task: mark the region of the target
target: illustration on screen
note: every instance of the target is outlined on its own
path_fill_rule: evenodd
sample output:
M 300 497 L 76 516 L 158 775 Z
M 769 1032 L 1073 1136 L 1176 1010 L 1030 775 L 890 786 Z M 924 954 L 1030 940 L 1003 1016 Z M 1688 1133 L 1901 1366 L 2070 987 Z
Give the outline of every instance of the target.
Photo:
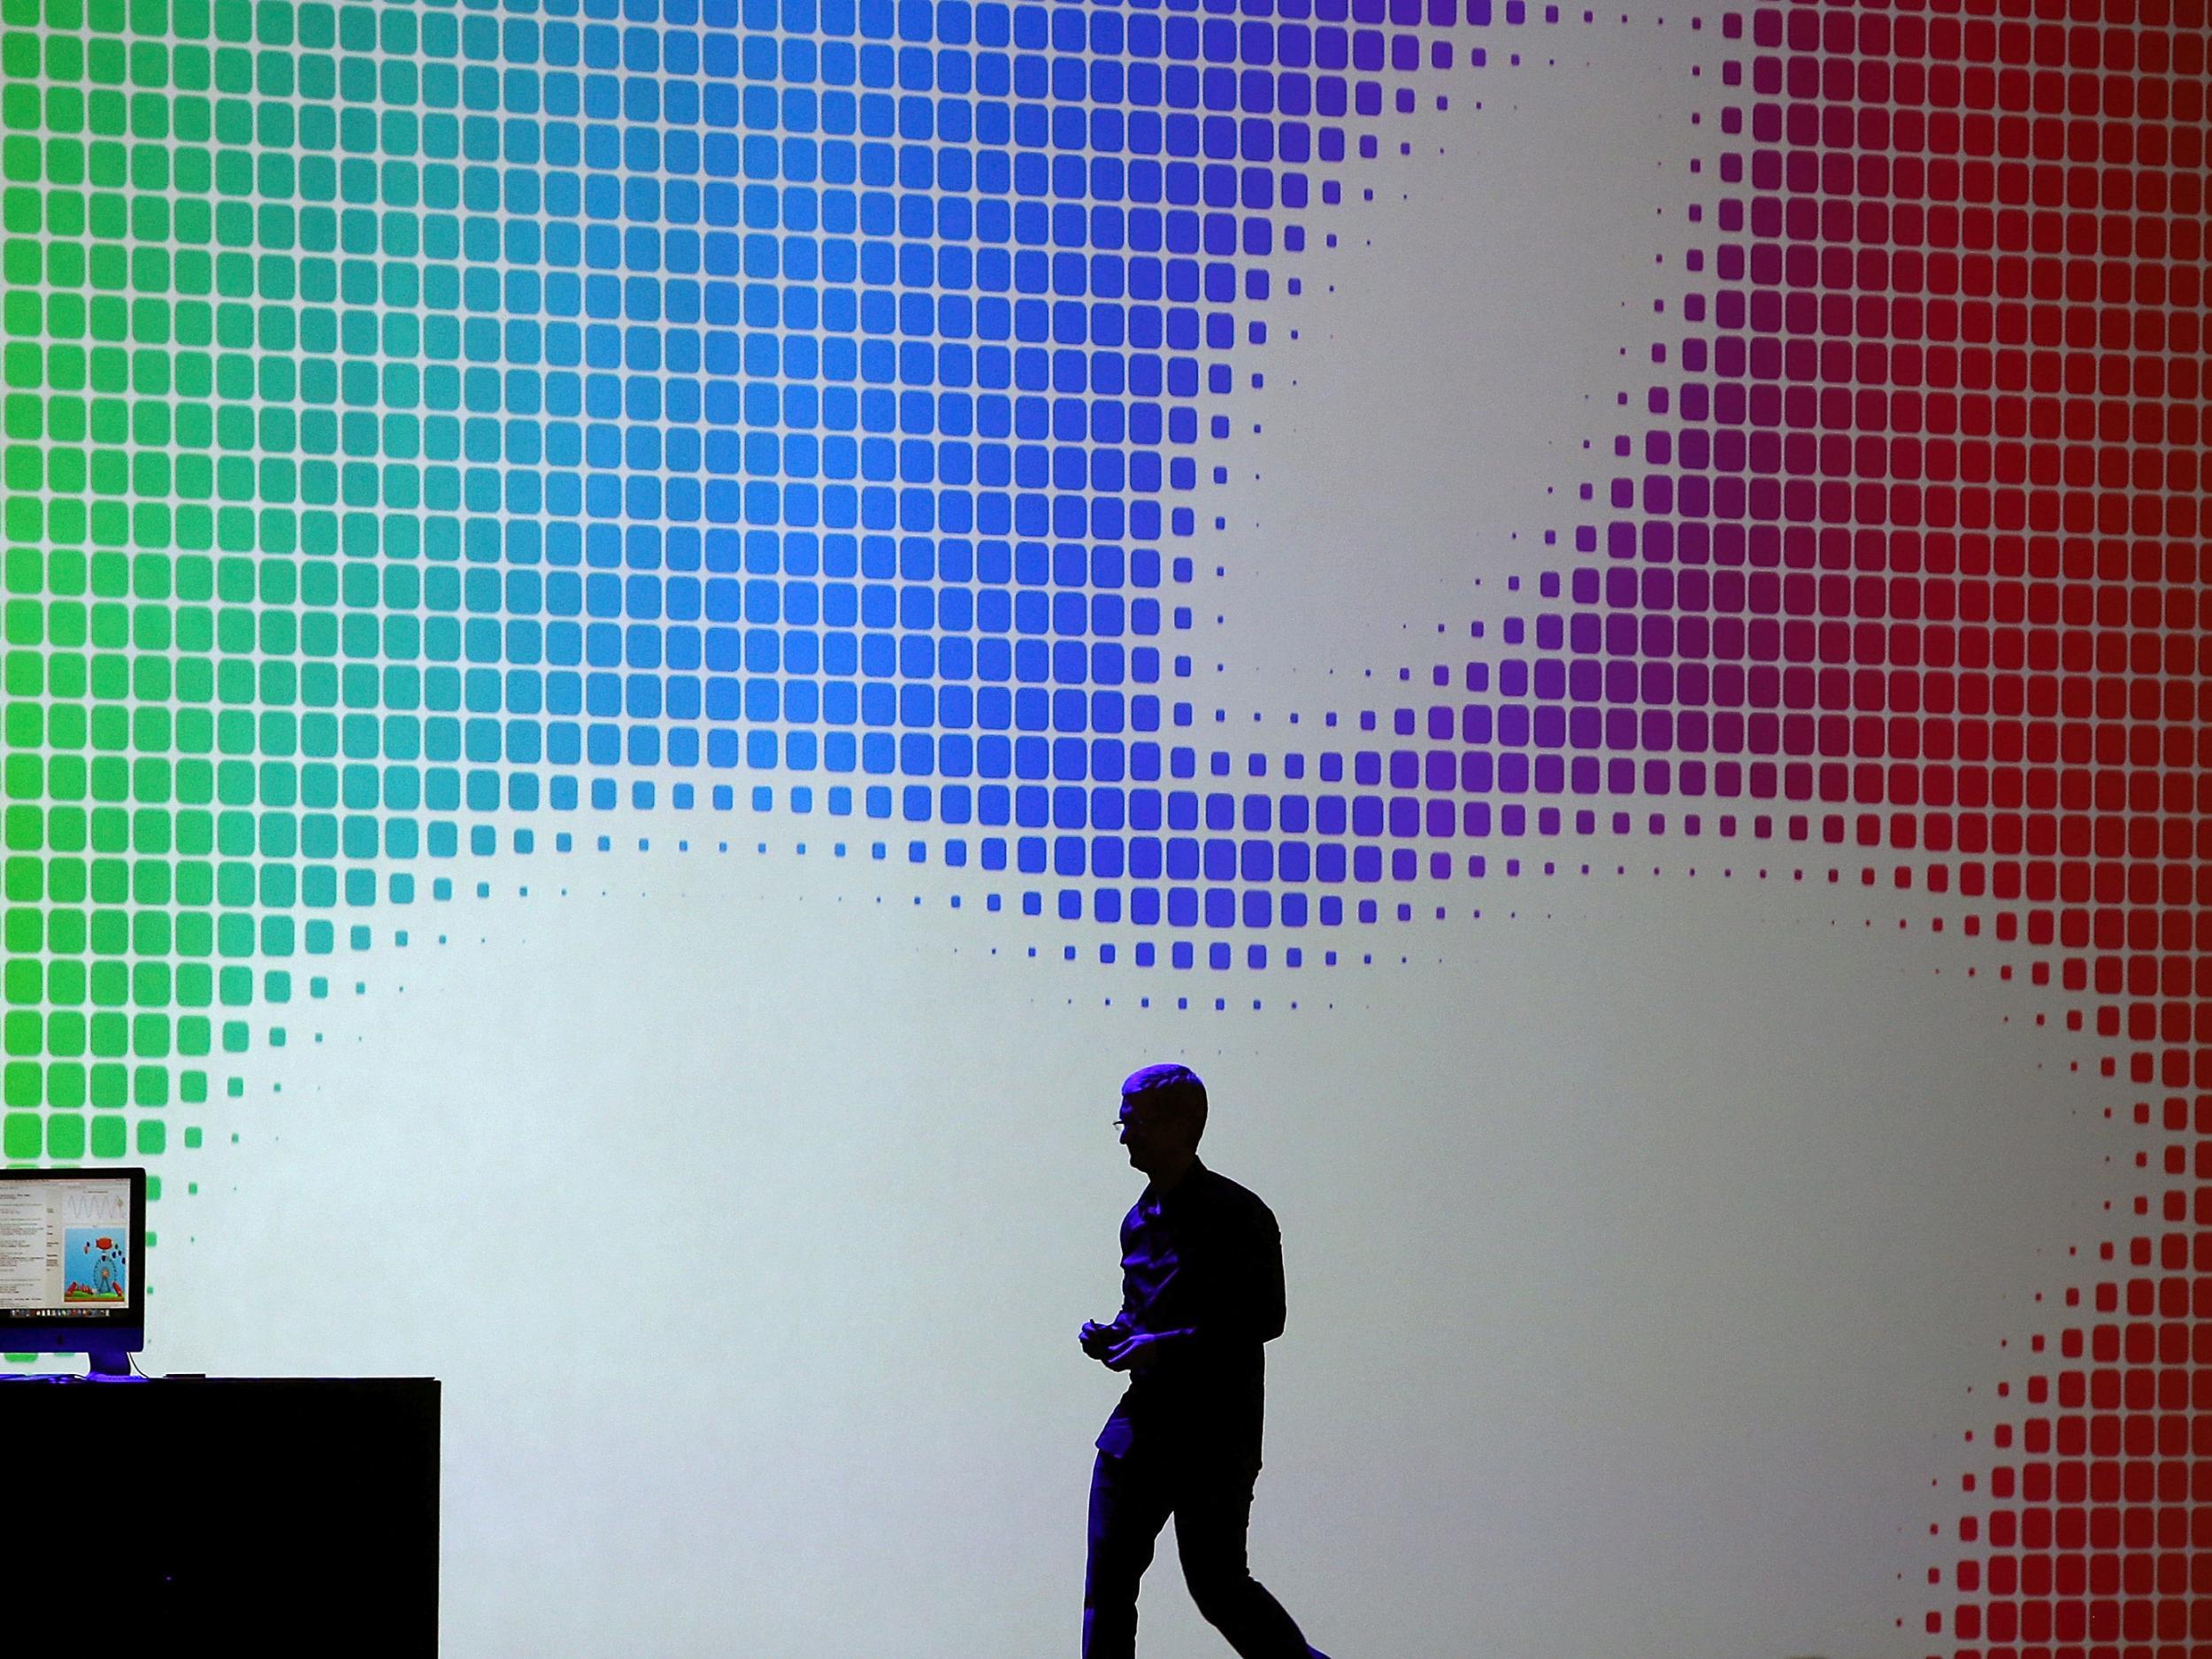
M 71 1228 L 66 1231 L 65 1248 L 66 1266 L 64 1301 L 69 1304 L 125 1304 L 128 1299 L 128 1263 L 124 1240 L 90 1228 Z

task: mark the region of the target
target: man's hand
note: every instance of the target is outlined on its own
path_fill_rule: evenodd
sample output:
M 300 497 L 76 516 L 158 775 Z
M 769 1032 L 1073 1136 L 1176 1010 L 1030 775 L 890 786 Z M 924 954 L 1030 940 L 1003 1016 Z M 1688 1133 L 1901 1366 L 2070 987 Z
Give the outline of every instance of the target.
M 1110 1352 L 1121 1342 L 1126 1333 L 1117 1325 L 1102 1325 L 1094 1321 L 1085 1321 L 1079 1334 L 1079 1344 L 1087 1356 L 1103 1362 Z

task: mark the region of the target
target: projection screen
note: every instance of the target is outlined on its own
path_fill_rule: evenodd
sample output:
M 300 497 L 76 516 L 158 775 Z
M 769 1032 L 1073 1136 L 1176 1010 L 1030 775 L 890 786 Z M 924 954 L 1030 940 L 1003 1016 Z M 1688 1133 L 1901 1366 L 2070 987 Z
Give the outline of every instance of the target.
M 1117 1392 L 1073 1341 L 1118 1296 L 1115 1226 L 1138 1189 L 1110 1127 L 1125 1072 L 1174 1058 L 1208 1080 L 1207 1160 L 1274 1207 L 1288 1263 L 1252 1561 L 1340 1655 L 2179 1657 L 2212 1645 L 2212 1394 L 2202 634 L 2206 15 L 2200 0 L 1585 9 L 1504 0 L 1254 0 L 1034 6 L 932 0 L 514 0 L 509 4 L 7 0 L 4 5 L 5 1157 L 151 1169 L 149 1370 L 443 1379 L 442 1644 L 449 1654 L 1010 1655 L 1075 1650 L 1091 1440 Z M 1168 1557 L 1146 1582 L 1147 1654 L 1219 1653 Z

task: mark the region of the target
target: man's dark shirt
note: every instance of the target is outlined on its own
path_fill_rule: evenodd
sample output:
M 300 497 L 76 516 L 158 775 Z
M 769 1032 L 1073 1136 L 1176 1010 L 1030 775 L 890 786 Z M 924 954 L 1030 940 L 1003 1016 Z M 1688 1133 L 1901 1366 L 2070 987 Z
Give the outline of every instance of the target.
M 1095 1442 L 1100 1449 L 1119 1456 L 1139 1447 L 1181 1455 L 1226 1455 L 1256 1471 L 1260 1465 L 1263 1398 L 1263 1343 L 1281 1333 L 1285 1319 L 1285 1292 L 1279 1233 L 1274 1216 L 1255 1194 L 1195 1163 L 1184 1179 L 1162 1199 L 1148 1186 L 1121 1226 L 1124 1304 L 1114 1325 L 1133 1333 L 1188 1333 L 1170 1338 L 1156 1363 L 1132 1371 L 1132 1383 Z

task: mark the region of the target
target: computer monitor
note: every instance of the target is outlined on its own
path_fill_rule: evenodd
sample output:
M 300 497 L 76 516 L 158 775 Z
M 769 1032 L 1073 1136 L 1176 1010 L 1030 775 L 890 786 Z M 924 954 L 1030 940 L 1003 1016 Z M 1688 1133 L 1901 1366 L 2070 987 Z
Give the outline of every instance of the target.
M 0 1353 L 88 1353 L 94 1378 L 128 1376 L 128 1355 L 143 1348 L 146 1171 L 141 1168 L 0 1169 Z

